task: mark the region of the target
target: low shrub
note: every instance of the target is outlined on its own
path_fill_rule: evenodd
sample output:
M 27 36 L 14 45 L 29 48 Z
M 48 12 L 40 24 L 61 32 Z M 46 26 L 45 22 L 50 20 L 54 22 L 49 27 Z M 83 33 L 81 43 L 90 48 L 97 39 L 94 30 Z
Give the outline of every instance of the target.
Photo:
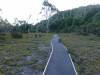
M 6 40 L 6 34 L 4 33 L 0 33 L 0 40 Z
M 23 34 L 19 32 L 12 32 L 11 34 L 12 38 L 14 38 L 19 39 L 23 37 Z

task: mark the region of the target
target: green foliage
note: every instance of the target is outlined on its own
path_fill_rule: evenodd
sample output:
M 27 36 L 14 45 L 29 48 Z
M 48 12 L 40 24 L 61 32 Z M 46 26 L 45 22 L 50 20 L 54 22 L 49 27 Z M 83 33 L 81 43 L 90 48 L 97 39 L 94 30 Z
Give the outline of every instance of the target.
M 47 25 L 46 27 L 47 23 L 47 20 L 45 20 L 41 21 L 40 23 L 38 23 L 34 26 L 35 30 L 35 32 L 46 32 L 47 30 Z
M 18 32 L 25 33 L 34 32 L 35 30 L 33 25 L 31 24 L 26 23 L 24 24 L 20 24 L 22 25 L 17 24 L 14 26 L 13 27 L 11 31 L 12 32 Z
M 49 21 L 49 31 L 52 32 L 65 32 L 63 33 L 68 32 L 66 33 L 71 32 L 75 32 L 79 34 L 85 35 L 94 34 L 100 36 L 100 5 L 88 5 L 90 6 L 76 8 L 71 10 L 63 11 L 59 12 L 53 16 L 48 19 Z M 42 21 L 39 23 L 35 25 L 38 26 L 38 30 L 41 31 L 45 31 L 45 27 L 46 27 L 45 25 L 47 21 L 46 20 Z
M 12 38 L 14 38 L 19 39 L 23 37 L 23 34 L 19 32 L 12 32 L 11 34 Z
M 2 71 L 0 69 L 0 75 L 4 75 Z
M 0 34 L 3 33 L 15 32 L 13 33 L 18 32 L 22 32 L 23 33 L 34 32 L 35 31 L 34 26 L 31 24 L 29 24 L 25 21 L 18 21 L 18 23 L 15 23 L 14 26 L 8 22 L 9 21 L 5 19 L 4 21 L 0 16 Z M 1 38 L 2 38 L 2 37 L 1 36 Z
M 0 33 L 0 40 L 6 40 L 6 34 L 4 33 Z

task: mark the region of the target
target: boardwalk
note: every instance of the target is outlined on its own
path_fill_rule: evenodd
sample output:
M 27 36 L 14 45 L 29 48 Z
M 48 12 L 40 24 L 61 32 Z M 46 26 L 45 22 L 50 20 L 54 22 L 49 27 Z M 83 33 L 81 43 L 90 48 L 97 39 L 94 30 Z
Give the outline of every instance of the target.
M 43 74 L 44 75 L 77 75 L 74 67 L 71 59 L 69 54 L 61 43 L 59 43 L 58 39 L 59 39 L 57 35 L 55 35 L 52 40 L 52 42 L 53 50 L 49 61 L 47 65 Z

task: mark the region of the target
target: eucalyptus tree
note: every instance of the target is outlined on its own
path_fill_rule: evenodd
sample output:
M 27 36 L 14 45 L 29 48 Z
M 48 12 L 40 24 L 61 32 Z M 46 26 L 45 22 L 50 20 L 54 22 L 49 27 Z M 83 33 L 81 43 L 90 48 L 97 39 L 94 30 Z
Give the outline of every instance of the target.
M 45 31 L 49 32 L 49 18 L 53 15 L 59 11 L 55 6 L 55 5 L 52 4 L 47 1 L 49 0 L 44 0 L 42 10 L 43 11 L 40 13 L 44 13 L 44 16 L 47 21 L 46 25 L 47 23 L 46 27 L 47 26 L 46 28 L 48 29 Z

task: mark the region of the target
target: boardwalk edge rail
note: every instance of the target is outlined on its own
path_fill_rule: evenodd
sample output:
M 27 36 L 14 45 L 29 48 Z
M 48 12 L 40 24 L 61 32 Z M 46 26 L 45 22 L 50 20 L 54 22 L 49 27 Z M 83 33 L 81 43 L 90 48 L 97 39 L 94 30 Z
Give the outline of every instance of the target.
M 53 51 L 53 45 L 51 40 L 51 44 L 52 50 L 48 59 L 47 63 L 45 67 L 42 75 L 45 75 L 46 70 L 50 61 Z
M 75 70 L 75 74 L 78 75 L 78 74 L 75 67 L 74 62 L 72 60 L 70 53 L 69 54 L 69 55 L 71 62 L 73 66 L 74 72 Z M 62 44 L 65 49 L 68 50 L 63 44 Z

